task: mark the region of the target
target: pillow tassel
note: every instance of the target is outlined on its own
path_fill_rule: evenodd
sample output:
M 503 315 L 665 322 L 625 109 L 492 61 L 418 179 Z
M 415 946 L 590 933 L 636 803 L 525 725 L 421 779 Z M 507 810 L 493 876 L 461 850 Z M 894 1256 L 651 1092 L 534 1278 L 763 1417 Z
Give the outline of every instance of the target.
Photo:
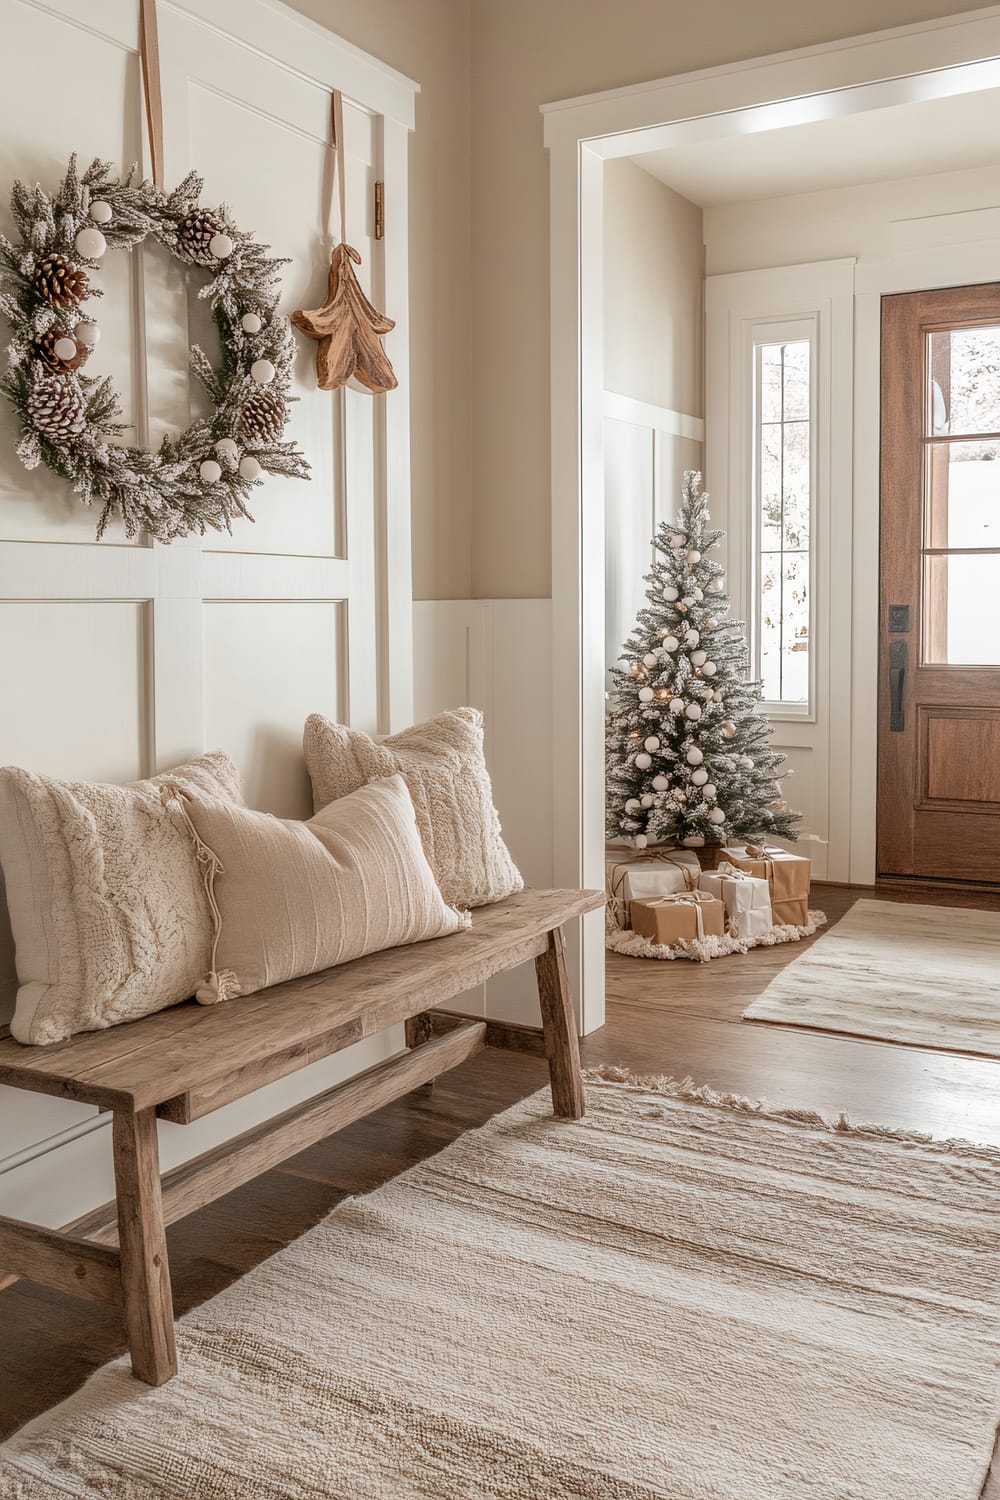
M 238 997 L 240 993 L 240 981 L 232 969 L 217 970 L 217 955 L 222 923 L 221 914 L 215 893 L 215 879 L 217 874 L 224 873 L 222 864 L 215 852 L 202 840 L 195 825 L 189 815 L 185 803 L 190 798 L 186 788 L 177 783 L 165 783 L 161 789 L 161 798 L 165 807 L 174 809 L 184 821 L 194 844 L 195 854 L 211 913 L 212 933 L 211 969 L 206 977 L 197 987 L 194 997 L 201 1005 L 210 1005 Z

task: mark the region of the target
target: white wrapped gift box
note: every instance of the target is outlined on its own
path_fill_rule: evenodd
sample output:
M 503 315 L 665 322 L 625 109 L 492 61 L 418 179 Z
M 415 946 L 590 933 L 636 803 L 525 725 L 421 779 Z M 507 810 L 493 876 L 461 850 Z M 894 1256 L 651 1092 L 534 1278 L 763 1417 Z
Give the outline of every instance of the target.
M 741 940 L 752 941 L 767 934 L 773 926 L 769 881 L 749 874 L 724 861 L 713 871 L 703 871 L 699 882 L 700 888 L 724 901 L 730 933 Z
M 607 849 L 606 884 L 609 910 L 616 925 L 624 930 L 630 926 L 629 904 L 634 900 L 651 899 L 694 889 L 698 886 L 701 870 L 697 855 L 691 850 L 655 847 L 641 851 L 625 847 Z

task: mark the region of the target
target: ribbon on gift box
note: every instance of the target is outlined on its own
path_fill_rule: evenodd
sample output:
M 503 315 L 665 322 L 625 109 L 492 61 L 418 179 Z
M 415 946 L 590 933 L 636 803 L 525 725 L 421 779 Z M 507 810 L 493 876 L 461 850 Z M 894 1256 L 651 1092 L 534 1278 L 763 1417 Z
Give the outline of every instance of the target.
M 654 847 L 631 852 L 628 860 L 612 865 L 608 877 L 608 908 L 618 926 L 627 926 L 628 910 L 628 901 L 623 895 L 630 867 L 635 864 L 656 862 L 672 864 L 681 871 L 688 891 L 695 888 L 697 877 L 683 862 L 675 858 L 671 850 Z
M 717 900 L 708 892 L 693 888 L 684 891 L 645 900 L 644 905 L 650 908 L 658 908 L 675 905 L 687 905 L 693 907 L 695 915 L 697 941 L 704 941 L 705 937 L 703 913 L 701 909 L 702 905 Z

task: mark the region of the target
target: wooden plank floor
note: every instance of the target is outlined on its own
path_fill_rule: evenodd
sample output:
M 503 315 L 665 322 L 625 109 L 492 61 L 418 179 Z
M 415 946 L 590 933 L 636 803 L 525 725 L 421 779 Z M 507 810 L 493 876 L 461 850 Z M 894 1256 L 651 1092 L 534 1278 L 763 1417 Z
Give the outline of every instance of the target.
M 648 962 L 609 955 L 607 1025 L 584 1042 L 585 1062 L 623 1063 L 640 1072 L 690 1076 L 715 1087 L 867 1120 L 1000 1144 L 1000 1063 L 953 1054 L 740 1022 L 740 1012 L 782 966 L 804 950 L 792 944 L 706 965 Z M 489 1051 L 442 1078 L 431 1093 L 411 1094 L 170 1228 L 168 1232 L 177 1314 L 202 1302 L 312 1226 L 345 1196 L 371 1189 L 546 1083 L 545 1063 L 534 1057 Z M 0 1436 L 8 1433 L 74 1390 L 93 1369 L 124 1350 L 123 1332 L 117 1311 L 20 1282 L 0 1294 Z M 1000 897 L 915 890 L 886 893 L 884 899 L 912 899 L 949 904 L 998 907 Z M 834 921 L 863 893 L 831 887 L 816 889 L 813 901 Z

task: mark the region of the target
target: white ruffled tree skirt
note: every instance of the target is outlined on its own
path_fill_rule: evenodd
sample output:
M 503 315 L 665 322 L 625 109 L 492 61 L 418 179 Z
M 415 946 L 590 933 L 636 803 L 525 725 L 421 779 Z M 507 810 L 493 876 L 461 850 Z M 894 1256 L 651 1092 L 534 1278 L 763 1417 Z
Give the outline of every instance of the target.
M 764 935 L 755 939 L 745 940 L 732 935 L 707 937 L 703 940 L 684 940 L 675 945 L 659 945 L 627 928 L 609 930 L 606 939 L 606 948 L 631 957 L 660 960 L 682 959 L 699 962 L 704 962 L 738 953 L 742 954 L 757 946 L 768 946 L 797 941 L 812 935 L 827 922 L 823 912 L 810 910 L 807 923 L 803 925 L 788 924 L 775 926 Z

